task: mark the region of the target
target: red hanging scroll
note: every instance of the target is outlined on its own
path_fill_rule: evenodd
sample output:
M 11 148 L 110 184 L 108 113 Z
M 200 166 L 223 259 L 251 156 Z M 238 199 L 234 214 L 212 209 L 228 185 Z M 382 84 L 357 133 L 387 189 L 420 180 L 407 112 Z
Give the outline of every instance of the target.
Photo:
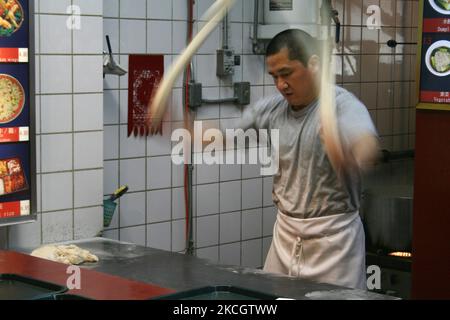
M 151 121 L 151 116 L 149 113 L 148 106 L 149 102 L 153 95 L 154 90 L 156 89 L 164 74 L 164 55 L 129 55 L 129 67 L 128 112 L 128 137 L 132 134 L 143 136 L 150 135 L 149 124 Z M 162 126 L 161 124 L 157 132 L 162 133 Z

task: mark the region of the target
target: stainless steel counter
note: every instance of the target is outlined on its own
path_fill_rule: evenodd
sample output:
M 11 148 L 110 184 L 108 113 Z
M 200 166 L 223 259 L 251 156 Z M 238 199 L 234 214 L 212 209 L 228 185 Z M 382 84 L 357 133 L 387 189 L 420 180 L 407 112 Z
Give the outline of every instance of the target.
M 214 285 L 231 285 L 275 295 L 279 297 L 297 299 L 355 299 L 388 300 L 396 298 L 360 290 L 356 290 L 281 276 L 264 273 L 260 270 L 250 269 L 232 266 L 222 266 L 212 264 L 205 260 L 182 254 L 169 252 L 101 238 L 96 238 L 80 241 L 70 241 L 81 247 L 89 250 L 98 256 L 100 261 L 98 263 L 82 266 L 96 271 L 148 283 L 180 291 Z

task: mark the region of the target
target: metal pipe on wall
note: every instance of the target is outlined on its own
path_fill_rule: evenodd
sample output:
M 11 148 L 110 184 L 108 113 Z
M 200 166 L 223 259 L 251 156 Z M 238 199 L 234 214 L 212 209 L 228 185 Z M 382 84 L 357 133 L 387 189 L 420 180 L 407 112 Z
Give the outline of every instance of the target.
M 232 98 L 226 98 L 213 100 L 211 99 L 202 99 L 202 103 L 209 104 L 229 103 L 233 103 L 237 101 L 238 99 L 234 97 Z
M 193 187 L 192 183 L 193 179 L 193 164 L 184 164 L 184 186 L 186 224 L 185 233 L 186 233 L 185 253 L 192 256 L 194 252 L 193 229 Z M 189 92 L 189 83 L 195 79 L 192 58 L 184 72 L 183 82 L 184 84 L 183 88 L 184 114 L 185 126 L 188 130 L 191 125 L 189 122 L 189 106 L 188 102 Z M 187 24 L 187 30 L 188 30 L 186 39 L 187 45 L 192 41 L 194 20 L 193 16 L 194 4 L 194 0 L 186 0 L 188 13 Z M 191 153 L 189 157 L 192 161 L 192 145 L 190 146 Z
M 254 12 L 253 31 L 253 53 L 256 54 L 261 54 L 258 41 L 258 35 L 259 15 L 259 0 L 254 0 Z
M 227 12 L 223 20 L 222 25 L 222 48 L 224 49 L 228 49 L 229 45 L 229 16 L 228 12 Z

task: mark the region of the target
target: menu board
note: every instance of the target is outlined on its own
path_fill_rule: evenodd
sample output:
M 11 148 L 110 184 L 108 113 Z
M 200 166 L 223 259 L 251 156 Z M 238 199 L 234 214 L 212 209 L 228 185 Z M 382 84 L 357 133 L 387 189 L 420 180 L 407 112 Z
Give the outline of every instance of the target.
M 450 110 L 450 0 L 421 0 L 422 16 L 421 31 L 419 45 L 420 59 L 419 104 L 418 108 Z
M 35 212 L 35 160 L 34 121 L 34 69 L 32 29 L 30 28 L 33 24 L 33 0 L 0 0 L 0 225 L 17 223 L 32 219 Z

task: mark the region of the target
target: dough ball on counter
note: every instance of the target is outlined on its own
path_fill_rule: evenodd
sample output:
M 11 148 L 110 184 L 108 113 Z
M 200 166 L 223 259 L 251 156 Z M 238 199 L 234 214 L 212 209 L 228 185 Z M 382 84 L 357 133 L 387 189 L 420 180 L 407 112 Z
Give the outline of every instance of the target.
M 49 260 L 66 264 L 78 265 L 87 262 L 98 262 L 99 260 L 97 256 L 91 253 L 87 250 L 82 249 L 75 245 L 46 245 L 35 250 L 30 254 L 33 256 Z

